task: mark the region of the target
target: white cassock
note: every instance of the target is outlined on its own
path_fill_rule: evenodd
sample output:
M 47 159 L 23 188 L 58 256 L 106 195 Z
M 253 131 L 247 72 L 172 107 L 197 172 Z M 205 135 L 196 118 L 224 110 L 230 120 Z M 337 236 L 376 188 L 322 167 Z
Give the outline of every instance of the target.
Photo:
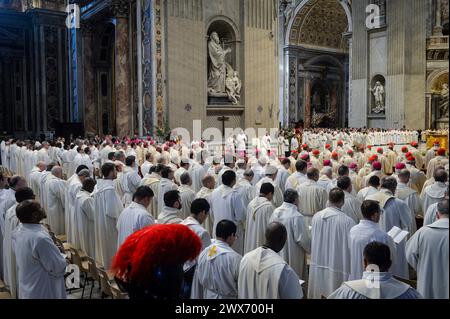
M 227 166 L 223 166 L 218 173 L 216 182 L 216 186 L 218 186 L 222 185 L 222 178 L 223 174 L 227 171 L 232 171 L 232 169 L 231 168 Z
M 285 190 L 290 189 L 295 189 L 300 185 L 308 180 L 307 176 L 305 174 L 298 172 L 296 172 L 292 174 L 288 178 L 285 185 Z
M 368 186 L 360 190 L 357 195 L 357 199 L 361 202 L 365 201 L 367 197 L 374 194 L 378 192 L 378 189 L 372 186 Z
M 43 225 L 39 224 L 21 224 L 13 233 L 12 237 L 13 247 L 16 257 L 18 284 L 18 295 L 19 299 L 66 299 L 66 292 L 64 276 L 66 271 L 67 262 L 53 242 L 50 236 Z
M 166 178 L 161 178 L 159 183 L 158 194 L 157 201 L 158 199 L 157 215 L 159 215 L 165 205 L 164 200 L 164 194 L 169 191 L 176 190 L 178 189 L 177 185 L 171 180 Z
M 426 299 L 449 299 L 449 218 L 444 218 L 438 220 L 432 224 L 419 229 L 409 240 L 406 245 L 406 254 L 408 262 L 417 272 L 417 290 Z
M 67 237 L 67 241 L 72 244 L 75 248 L 79 248 L 79 244 L 78 233 L 76 230 L 74 221 L 75 219 L 74 215 L 74 211 L 75 199 L 82 186 L 82 184 L 78 176 L 75 174 L 68 179 L 66 183 L 65 204 L 66 211 L 65 214 L 65 228 Z
M 247 213 L 245 233 L 244 253 L 249 252 L 265 244 L 266 241 L 265 234 L 266 229 L 269 223 L 270 218 L 275 208 L 271 202 L 267 198 L 263 197 L 257 197 L 249 203 L 247 209 Z
M 15 254 L 12 248 L 12 235 L 13 233 L 20 223 L 16 215 L 16 208 L 18 204 L 17 203 L 7 210 L 5 217 L 5 224 L 3 236 L 3 252 L 4 282 L 6 286 L 10 292 L 13 298 L 17 298 L 17 282 L 16 263 L 16 259 Z
M 141 172 L 144 177 L 147 174 L 149 174 L 150 169 L 153 165 L 153 164 L 147 161 L 145 161 L 141 166 Z
M 202 243 L 201 251 L 202 251 L 207 247 L 211 245 L 211 238 L 210 234 L 206 231 L 196 219 L 191 216 L 189 216 L 180 223 L 181 224 L 186 226 L 192 230 L 200 239 Z M 194 260 L 190 261 L 186 261 L 183 267 L 184 272 L 186 272 L 191 269 L 197 264 L 197 260 Z
M 246 214 L 246 209 L 243 205 L 242 197 L 240 195 L 236 190 L 225 185 L 220 185 L 211 195 L 211 201 L 214 224 L 213 229 L 213 237 L 215 237 L 215 231 L 218 223 L 223 220 L 229 220 L 235 223 L 237 230 L 236 234 L 238 237 L 232 247 L 237 253 L 242 254 L 244 247 L 244 229 Z
M 260 247 L 248 253 L 242 258 L 239 270 L 238 289 L 238 299 L 301 299 L 303 295 L 302 289 L 297 275 L 293 269 L 287 264 L 283 258 L 270 248 Z
M 283 194 L 284 194 L 285 190 L 286 190 L 285 188 L 287 180 L 290 175 L 290 172 L 286 169 L 284 167 L 280 167 L 278 171 L 277 176 L 275 181 L 278 186 Z
M 39 201 L 40 197 L 40 184 L 41 172 L 38 167 L 35 166 L 31 171 L 29 177 L 29 187 L 32 189 L 36 199 L 37 200 Z
M 144 177 L 141 181 L 141 186 L 148 186 L 153 192 L 154 196 L 151 202 L 151 203 L 147 209 L 154 219 L 156 219 L 158 215 L 158 198 L 159 184 L 161 177 L 161 176 L 155 173 L 151 173 L 153 174 L 148 174 L 144 176 Z
M 433 204 L 440 202 L 445 196 L 446 191 L 448 191 L 448 185 L 445 184 L 447 183 L 439 182 L 435 182 L 435 183 L 429 186 L 427 186 L 420 196 L 421 197 L 422 205 L 424 211 L 427 211 L 428 207 L 432 205 Z
M 374 200 L 379 202 L 381 214 L 379 225 L 381 230 L 388 232 L 395 226 L 403 230 L 410 231 L 412 216 L 412 214 L 409 208 L 405 202 L 399 199 L 394 197 L 390 191 L 386 189 L 382 189 L 377 193 L 366 198 L 369 200 Z M 408 279 L 409 277 L 409 272 L 405 254 L 405 245 L 406 239 L 396 245 L 396 253 L 395 263 L 392 269 L 392 273 L 397 276 Z
M 365 272 L 360 280 L 356 280 L 347 282 L 344 282 L 342 286 L 330 295 L 327 299 L 347 299 L 345 300 L 354 299 L 422 299 L 422 296 L 417 291 L 407 284 L 395 279 L 391 273 Z M 379 288 L 373 288 L 373 285 L 368 284 L 373 280 L 374 277 L 378 279 L 376 283 L 378 285 L 379 283 Z
M 321 187 L 325 190 L 329 189 L 330 186 L 329 185 L 334 181 L 327 176 L 326 175 L 322 175 L 319 179 L 317 183 L 317 185 Z
M 208 167 L 205 166 L 205 167 L 198 163 L 194 161 L 188 170 L 191 176 L 192 182 L 192 186 L 194 190 L 194 191 L 199 192 L 202 187 L 202 179 L 205 177 L 207 170 Z
M 242 256 L 237 253 L 226 243 L 220 240 L 213 240 L 211 244 L 202 251 L 197 262 L 197 267 L 194 275 L 191 293 L 191 299 L 237 299 L 238 295 L 238 284 L 239 268 Z
M 7 151 L 6 144 L 4 140 L 2 140 L 0 144 L 1 162 L 1 166 L 8 168 L 7 159 Z
M 47 197 L 45 184 L 47 179 L 52 175 L 50 171 L 43 171 L 40 176 L 41 178 L 39 182 L 39 187 L 40 189 L 39 193 L 40 197 L 39 201 L 43 209 L 47 211 L 47 203 L 46 201 Z
M 135 202 L 131 202 L 129 206 L 123 210 L 119 217 L 117 222 L 118 238 L 117 244 L 118 250 L 128 236 L 148 226 L 155 224 L 155 221 L 144 206 Z
M 244 134 L 240 134 L 236 136 L 237 147 L 237 151 L 239 152 L 246 151 L 247 147 L 246 142 L 247 144 L 247 136 Z
M 180 192 L 180 196 L 181 202 L 182 205 L 180 218 L 185 219 L 190 216 L 191 212 L 191 205 L 192 203 L 195 199 L 196 195 L 192 188 L 190 186 L 186 185 L 182 185 L 178 187 L 178 191 Z
M 96 259 L 106 270 L 110 269 L 112 258 L 115 254 L 117 250 L 117 241 L 118 235 L 116 225 L 123 208 L 122 202 L 114 187 L 114 180 L 105 180 L 99 179 L 93 193 L 95 212 L 96 212 L 95 227 Z
M 430 205 L 424 216 L 424 219 L 423 226 L 426 226 L 431 224 L 435 222 L 437 219 L 436 212 L 437 214 L 437 207 L 439 203 L 435 203 L 435 204 Z
M 94 200 L 91 194 L 84 190 L 80 190 L 77 194 L 74 203 L 73 214 L 75 223 L 73 229 L 77 232 L 77 236 L 81 249 L 89 256 L 95 260 L 95 218 L 96 216 L 94 204 Z
M 343 208 L 342 206 L 342 211 L 348 216 L 353 219 L 353 221 L 357 224 L 363 217 L 361 212 L 361 208 L 362 202 L 357 199 L 358 198 L 344 190 L 345 196 L 345 202 Z
M 2 192 L 2 196 L 0 199 L 0 247 L 3 247 L 3 235 L 5 231 L 5 219 L 6 213 L 10 207 L 11 208 L 16 202 L 15 195 L 15 191 L 12 189 L 7 189 Z M 0 252 L 0 275 L 2 275 L 3 271 L 3 248 Z
M 234 187 L 241 197 L 242 198 L 244 207 L 247 207 L 254 197 L 255 192 L 254 187 L 248 180 L 243 178 L 244 179 L 239 180 L 235 186 Z
M 271 183 L 274 187 L 274 193 L 272 201 L 275 207 L 279 207 L 282 205 L 283 201 L 283 193 L 274 180 L 273 180 L 269 177 L 263 177 L 255 186 L 254 191 L 254 195 L 253 199 L 260 195 L 260 191 L 262 184 L 267 183 Z
M 436 154 L 436 152 L 438 148 L 431 148 L 433 149 L 429 149 L 426 154 L 425 159 L 425 168 L 427 168 L 429 164 L 430 161 L 434 158 L 435 158 Z
M 307 254 L 309 254 L 311 250 L 311 239 L 308 227 L 304 217 L 300 214 L 296 205 L 284 202 L 279 208 L 275 209 L 269 222 L 280 222 L 286 227 L 287 233 L 287 238 L 285 246 L 279 253 L 283 258 L 297 274 L 301 279 L 306 281 L 308 279 L 307 266 Z
M 415 233 L 417 229 L 416 218 L 417 217 L 422 214 L 422 205 L 420 200 L 419 195 L 415 190 L 402 183 L 398 183 L 398 186 L 396 192 L 396 197 L 402 200 L 407 204 L 411 211 L 412 215 L 411 226 L 410 231 L 411 229 L 411 236 Z
M 181 215 L 181 211 L 175 208 L 164 206 L 159 215 L 158 216 L 157 223 L 160 224 L 179 224 L 184 220 L 180 217 Z
M 183 167 L 181 167 L 177 169 L 174 173 L 174 179 L 177 184 L 181 184 L 180 178 L 184 173 L 189 172 Z
M 328 199 L 328 195 L 326 191 L 322 187 L 318 186 L 316 182 L 308 179 L 306 182 L 297 187 L 297 191 L 299 195 L 299 209 L 300 213 L 304 216 L 308 226 L 310 227 L 313 216 L 318 212 L 325 209 Z
M 395 244 L 390 236 L 385 232 L 381 230 L 378 224 L 370 220 L 362 219 L 359 224 L 351 228 L 349 236 L 349 244 L 351 260 L 351 272 L 348 280 L 358 280 L 362 277 L 365 270 L 363 266 L 363 253 L 366 246 L 372 242 L 379 242 L 388 245 L 391 251 L 391 259 L 394 264 L 395 260 L 396 250 Z
M 119 182 L 123 192 L 122 202 L 125 207 L 129 205 L 132 201 L 133 194 L 135 193 L 141 182 L 141 178 L 138 174 L 133 168 L 126 166 L 123 170 L 122 174 L 119 180 Z
M 65 227 L 65 201 L 66 181 L 63 180 L 54 176 L 52 176 L 47 179 L 46 185 L 47 189 L 47 219 L 52 231 L 57 235 L 62 235 L 66 234 Z
M 350 230 L 355 224 L 353 220 L 336 207 L 329 207 L 315 214 L 312 220 L 312 228 L 311 233 L 312 237 L 311 258 L 308 289 L 308 299 L 319 299 L 323 296 L 327 297 L 341 285 L 344 281 L 348 280 L 351 268 L 350 259 L 350 250 L 348 246 Z
M 198 193 L 196 195 L 196 199 L 202 198 L 207 200 L 210 206 L 210 211 L 206 219 L 203 224 L 204 227 L 211 237 L 213 233 L 213 223 L 214 225 L 213 216 L 211 205 L 211 195 L 214 189 L 210 189 L 206 187 L 202 187 Z

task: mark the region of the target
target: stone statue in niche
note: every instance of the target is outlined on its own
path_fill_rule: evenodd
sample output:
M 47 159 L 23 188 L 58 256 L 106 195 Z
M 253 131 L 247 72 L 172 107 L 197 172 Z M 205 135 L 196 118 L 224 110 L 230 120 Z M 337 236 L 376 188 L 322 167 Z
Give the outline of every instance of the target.
M 450 117 L 449 116 L 449 91 L 448 84 L 443 82 L 441 92 L 440 91 L 440 96 L 439 107 L 440 115 L 439 119 L 446 118 Z
M 217 32 L 212 32 L 210 36 L 210 40 L 208 44 L 208 49 L 210 66 L 208 80 L 208 96 L 213 97 L 228 97 L 229 102 L 234 105 L 238 104 L 240 99 L 242 84 L 238 72 L 233 69 L 231 65 L 226 62 L 226 56 L 231 53 L 231 48 L 225 49 L 224 48 L 221 43 Z
M 372 113 L 376 114 L 380 114 L 385 112 L 385 89 L 383 85 L 382 85 L 380 81 L 376 81 L 374 88 L 370 89 L 370 90 L 375 98 L 375 104 L 372 109 Z

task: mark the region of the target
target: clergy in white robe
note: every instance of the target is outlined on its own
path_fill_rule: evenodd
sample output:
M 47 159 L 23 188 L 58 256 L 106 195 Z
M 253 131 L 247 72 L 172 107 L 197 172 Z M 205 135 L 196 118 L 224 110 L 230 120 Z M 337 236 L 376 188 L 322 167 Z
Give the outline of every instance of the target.
M 319 171 L 314 168 L 309 168 L 307 174 L 307 180 L 302 184 L 297 187 L 297 191 L 299 195 L 299 209 L 300 213 L 304 216 L 309 227 L 312 221 L 313 216 L 318 212 L 322 210 L 326 207 L 328 196 L 327 192 L 321 187 L 316 184 L 319 178 Z
M 291 164 L 290 159 L 286 158 L 281 161 L 281 166 L 278 171 L 277 177 L 276 178 L 276 182 L 282 193 L 284 194 L 286 183 L 290 175 L 290 171 L 289 171 Z
M 103 179 L 98 180 L 93 194 L 95 211 L 96 212 L 95 223 L 95 242 L 96 246 L 95 255 L 96 259 L 105 269 L 109 269 L 111 265 L 113 256 L 115 255 L 117 248 L 117 242 L 118 234 L 116 226 L 117 225 L 117 221 L 123 209 L 123 205 L 121 200 L 114 187 L 114 181 L 117 175 L 115 165 L 111 163 L 107 163 L 102 166 L 102 173 Z
M 37 199 L 41 198 L 40 197 L 40 177 L 42 172 L 45 171 L 46 167 L 45 163 L 41 161 L 34 167 L 32 169 L 30 173 L 28 178 L 29 182 L 28 183 L 30 187 L 33 191 Z
M 47 211 L 46 211 L 48 222 L 50 226 L 52 231 L 57 235 L 62 235 L 66 234 L 65 227 L 65 201 L 66 181 L 62 180 L 63 174 L 61 166 L 54 166 L 51 171 L 51 176 L 47 180 L 45 185 L 46 189 L 47 200 Z
M 437 167 L 445 167 L 449 162 L 448 158 L 445 156 L 446 150 L 442 148 L 437 151 L 437 156 L 429 161 L 427 168 L 427 179 L 431 178 L 433 175 Z
M 259 196 L 252 200 L 249 204 L 247 208 L 245 241 L 244 246 L 244 253 L 247 253 L 261 246 L 265 243 L 265 238 L 264 234 L 272 214 L 275 208 L 272 202 L 272 197 L 273 199 L 275 189 L 272 183 L 263 183 L 260 188 Z
M 344 282 L 341 287 L 331 294 L 327 299 L 422 299 L 422 296 L 414 289 L 410 286 L 394 278 L 392 274 L 389 270 L 391 263 L 390 258 L 392 254 L 388 246 L 383 243 L 377 242 L 370 242 L 363 250 L 363 257 L 361 257 L 361 264 L 363 259 L 365 268 L 369 267 L 368 271 L 363 273 L 362 279 Z
M 126 166 L 123 169 L 122 175 L 120 177 L 119 182 L 123 192 L 122 203 L 123 201 L 123 206 L 127 206 L 131 203 L 134 192 L 135 193 L 141 182 L 141 178 L 135 168 L 137 165 L 136 161 L 136 157 L 132 156 L 128 156 L 125 161 Z
M 425 188 L 421 196 L 422 206 L 425 211 L 433 204 L 438 202 L 444 198 L 445 194 L 448 190 L 448 185 L 446 184 L 448 180 L 448 176 L 446 171 L 442 169 L 438 169 L 435 173 L 435 182 L 431 185 Z
M 399 199 L 394 197 L 398 183 L 394 177 L 385 177 L 381 183 L 381 188 L 379 192 L 367 197 L 367 200 L 374 200 L 379 202 L 381 213 L 380 221 L 379 224 L 382 231 L 389 232 L 394 226 L 409 232 L 411 231 L 412 214 L 409 208 L 405 202 Z M 395 262 L 392 268 L 392 273 L 397 276 L 408 279 L 409 277 L 409 272 L 405 254 L 405 245 L 406 239 L 405 239 L 396 245 L 396 253 Z
M 408 186 L 410 178 L 410 174 L 409 170 L 404 169 L 398 173 L 398 178 L 399 180 L 396 192 L 396 197 L 404 201 L 409 207 L 412 214 L 410 232 L 412 236 L 417 230 L 416 218 L 420 215 L 422 215 L 422 205 L 417 191 L 409 187 Z
M 350 249 L 348 246 L 350 231 L 351 228 L 356 225 L 352 219 L 343 213 L 341 209 L 344 205 L 345 201 L 345 194 L 340 188 L 334 188 L 329 195 L 329 207 L 315 214 L 312 220 L 311 241 L 311 259 L 308 288 L 308 299 L 319 299 L 323 296 L 327 297 L 341 285 L 344 281 L 348 280 L 351 269 Z
M 19 220 L 16 214 L 16 209 L 18 205 L 26 200 L 34 200 L 35 196 L 31 188 L 27 187 L 20 189 L 15 193 L 16 203 L 12 207 L 7 210 L 5 217 L 5 224 L 3 236 L 3 249 L 4 283 L 11 294 L 13 298 L 17 298 L 17 288 L 18 284 L 17 280 L 16 263 L 16 259 L 15 254 L 12 248 L 12 237 L 13 233 L 19 225 Z
M 160 214 L 162 210 L 165 205 L 164 200 L 164 196 L 166 192 L 174 190 L 177 190 L 177 186 L 173 181 L 173 170 L 169 167 L 166 166 L 161 169 L 161 178 L 158 186 L 159 186 L 157 194 L 158 207 L 157 209 L 158 215 Z
M 147 209 L 154 219 L 156 219 L 158 215 L 158 197 L 159 185 L 161 178 L 161 177 L 160 173 L 163 166 L 159 164 L 151 167 L 149 173 L 145 175 L 143 179 L 141 181 L 140 186 L 148 186 L 153 191 L 154 195 L 154 196 L 151 203 L 148 207 Z
M 203 186 L 200 190 L 196 195 L 196 199 L 202 198 L 207 200 L 210 206 L 210 211 L 206 219 L 203 224 L 207 232 L 212 236 L 213 232 L 213 226 L 214 224 L 211 207 L 211 195 L 214 190 L 215 186 L 215 179 L 214 177 L 210 175 L 206 175 L 202 180 L 202 184 Z
M 311 250 L 311 239 L 308 227 L 304 217 L 298 210 L 299 194 L 294 190 L 290 189 L 285 191 L 284 196 L 284 203 L 274 211 L 270 219 L 270 222 L 279 222 L 285 226 L 287 233 L 287 240 L 285 245 L 279 253 L 282 258 L 286 261 L 302 280 L 307 281 L 308 279 L 307 264 L 307 254 L 309 254 Z
M 145 156 L 145 161 L 141 166 L 141 172 L 143 176 L 147 175 L 150 171 L 150 169 L 153 165 L 153 157 L 152 153 L 147 153 Z
M 333 181 L 333 171 L 331 167 L 330 166 L 326 166 L 322 168 L 320 172 L 320 177 L 318 181 L 317 180 L 317 185 L 321 187 L 326 190 L 329 189 L 330 186 L 329 186 Z
M 181 206 L 182 205 L 180 218 L 185 219 L 190 216 L 191 212 L 191 205 L 194 200 L 196 196 L 195 192 L 192 188 L 192 180 L 190 175 L 187 171 L 181 175 L 180 178 L 180 185 L 178 188 L 179 193 L 180 191 Z
M 417 289 L 425 299 L 449 299 L 449 201 L 447 199 L 440 202 L 437 209 L 437 221 L 418 230 L 408 241 L 406 247 L 406 255 L 408 262 L 417 272 Z
M 45 218 L 45 212 L 36 201 L 29 200 L 22 202 L 17 208 L 16 213 L 21 225 L 13 232 L 12 239 L 13 250 L 16 257 L 16 261 L 18 281 L 18 299 L 66 299 L 66 292 L 64 276 L 66 271 L 67 262 L 60 251 L 55 245 L 48 232 L 43 225 L 39 224 L 41 220 Z
M 165 193 L 163 201 L 164 201 L 164 205 L 157 219 L 157 224 L 179 224 L 184 220 L 180 217 L 182 216 L 181 210 L 182 206 L 181 201 L 180 194 L 178 190 L 172 190 Z
M 274 194 L 272 199 L 272 203 L 273 203 L 275 207 L 280 207 L 283 202 L 283 194 L 281 190 L 278 186 L 275 180 L 278 172 L 278 170 L 275 166 L 269 165 L 265 168 L 265 177 L 264 177 L 255 185 L 254 192 L 254 197 L 259 196 L 261 187 L 264 183 L 271 183 L 274 187 Z
M 259 247 L 248 253 L 242 258 L 239 269 L 238 290 L 238 299 L 301 299 L 303 294 L 299 279 L 295 272 L 278 253 L 279 253 L 284 246 L 287 238 L 286 228 L 281 224 L 276 222 L 270 224 L 266 232 L 266 243 L 263 247 Z
M 140 186 L 133 195 L 133 200 L 128 207 L 125 208 L 120 215 L 117 222 L 118 238 L 117 244 L 118 250 L 128 236 L 148 226 L 155 224 L 153 217 L 148 213 L 147 208 L 150 204 L 154 195 L 152 190 L 147 186 Z
M 437 152 L 440 148 L 440 143 L 441 142 L 437 141 L 433 144 L 433 147 L 426 152 L 425 161 L 425 168 L 427 168 L 430 161 L 435 157 Z
M 379 191 L 380 182 L 380 178 L 377 176 L 373 176 L 369 179 L 368 184 L 368 186 L 360 190 L 357 195 L 357 199 L 361 202 L 363 202 L 367 197 L 376 193 Z
M 339 178 L 337 181 L 337 186 L 344 191 L 345 195 L 345 203 L 341 210 L 348 216 L 353 219 L 356 224 L 362 219 L 361 208 L 362 203 L 356 196 L 352 195 L 352 188 L 353 186 L 350 177 L 344 176 Z
M 364 249 L 370 242 L 379 242 L 389 246 L 391 254 L 391 260 L 394 261 L 396 252 L 395 244 L 390 236 L 385 232 L 381 230 L 378 224 L 381 216 L 381 211 L 378 202 L 369 200 L 363 202 L 361 209 L 363 218 L 359 223 L 359 224 L 351 228 L 349 238 L 349 244 L 351 260 L 351 272 L 348 280 L 356 280 L 361 279 L 365 270 L 363 266 L 363 255 Z
M 190 165 L 190 160 L 187 158 L 182 158 L 180 161 L 180 166 L 174 173 L 174 181 L 179 185 L 181 185 L 180 176 L 189 171 Z
M 222 177 L 222 185 L 217 188 L 211 195 L 211 207 L 214 223 L 213 230 L 215 230 L 217 223 L 224 219 L 229 220 L 235 223 L 237 227 L 237 239 L 232 248 L 241 255 L 244 249 L 244 228 L 246 216 L 246 207 L 244 207 L 241 195 L 233 188 L 236 183 L 236 176 L 235 172 L 230 170 L 224 173 Z M 214 233 L 212 237 L 216 237 Z
M 195 192 L 199 192 L 202 187 L 202 182 L 203 178 L 207 175 L 207 171 L 209 167 L 209 164 L 206 164 L 204 160 L 207 154 L 203 151 L 198 153 L 198 157 L 197 160 L 199 161 L 193 161 L 190 166 L 189 171 L 190 174 L 192 179 L 192 185 Z
M 307 181 L 308 180 L 307 175 L 306 177 L 308 167 L 306 162 L 302 160 L 298 160 L 295 164 L 295 166 L 296 172 L 291 175 L 286 181 L 285 190 L 290 189 L 295 189 L 303 183 Z
M 255 192 L 255 188 L 252 184 L 252 181 L 254 177 L 254 173 L 252 169 L 248 169 L 243 173 L 243 177 L 241 179 L 237 181 L 237 183 L 234 187 L 240 195 L 242 198 L 244 207 L 247 207 L 249 203 L 253 200 Z
M 235 224 L 228 220 L 224 220 L 217 223 L 216 234 L 217 239 L 213 239 L 211 244 L 204 249 L 198 258 L 197 265 L 194 276 L 191 293 L 191 299 L 237 299 L 238 295 L 238 286 L 239 268 L 242 256 L 235 252 L 231 247 L 236 239 L 236 233 L 237 229 Z
M 85 178 L 82 183 L 82 187 L 76 195 L 73 208 L 74 224 L 72 228 L 76 233 L 76 237 L 78 240 L 80 248 L 83 251 L 89 256 L 95 260 L 95 223 L 96 215 L 94 201 L 92 196 L 96 183 L 92 178 Z

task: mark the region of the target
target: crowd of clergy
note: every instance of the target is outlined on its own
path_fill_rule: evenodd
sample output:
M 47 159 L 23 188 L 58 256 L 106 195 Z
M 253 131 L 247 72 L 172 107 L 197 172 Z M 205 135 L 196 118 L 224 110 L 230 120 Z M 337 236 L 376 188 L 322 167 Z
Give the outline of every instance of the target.
M 158 143 L 151 139 L 117 139 L 111 136 L 92 139 L 38 141 L 9 139 L 1 142 L 0 195 L 0 277 L 13 298 L 66 298 L 65 275 L 69 263 L 64 248 L 56 244 L 54 238 L 63 236 L 68 244 L 94 260 L 103 269 L 114 272 L 114 257 L 130 236 L 139 231 L 159 225 L 182 224 L 197 235 L 201 242 L 200 254 L 183 263 L 183 272 L 189 287 L 184 297 L 196 299 L 324 299 L 434 299 L 449 298 L 449 260 L 448 239 L 449 217 L 448 186 L 449 160 L 445 146 L 436 140 L 432 148 L 426 149 L 413 131 L 383 132 L 387 137 L 376 146 L 358 140 L 358 135 L 346 139 L 339 131 L 295 132 L 289 153 L 284 148 L 284 141 L 262 136 L 256 152 L 247 152 L 249 141 L 243 131 L 228 140 L 222 154 L 213 154 L 204 140 L 187 145 L 180 140 Z

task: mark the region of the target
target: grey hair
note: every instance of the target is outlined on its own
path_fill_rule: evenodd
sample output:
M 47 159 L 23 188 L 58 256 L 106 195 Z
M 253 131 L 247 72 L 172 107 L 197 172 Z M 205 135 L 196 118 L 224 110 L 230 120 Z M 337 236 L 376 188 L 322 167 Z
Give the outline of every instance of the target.
M 59 166 L 54 166 L 51 170 L 51 174 L 54 175 L 55 175 L 61 172 L 62 174 L 62 168 Z
M 299 196 L 298 192 L 296 190 L 292 189 L 287 189 L 284 193 L 284 202 L 292 204 L 294 204 L 296 200 Z
M 328 166 L 324 166 L 326 167 L 323 167 L 321 171 L 321 175 L 328 175 L 326 176 L 332 175 L 333 172 L 332 167 Z
M 77 176 L 82 177 L 80 176 L 86 177 L 90 177 L 90 171 L 88 169 L 84 169 L 80 171 L 77 175 Z
M 247 169 L 244 173 L 243 175 L 249 177 L 253 177 L 254 175 L 254 173 L 252 169 Z

